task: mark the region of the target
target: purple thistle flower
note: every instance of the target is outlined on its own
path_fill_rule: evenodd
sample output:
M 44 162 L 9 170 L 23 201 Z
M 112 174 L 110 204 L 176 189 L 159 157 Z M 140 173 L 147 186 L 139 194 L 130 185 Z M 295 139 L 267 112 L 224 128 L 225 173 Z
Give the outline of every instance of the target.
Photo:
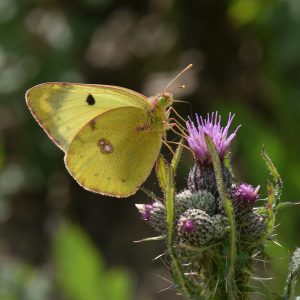
M 194 231 L 195 229 L 195 225 L 193 221 L 188 219 L 185 219 L 180 221 L 180 231 L 183 232 L 189 233 Z
M 143 220 L 149 224 L 152 228 L 158 232 L 162 233 L 165 232 L 166 227 L 165 216 L 165 208 L 162 202 L 157 201 L 150 204 L 136 204 L 137 209 L 138 209 L 141 214 Z
M 136 204 L 136 206 L 141 214 L 142 218 L 142 220 L 147 221 L 149 221 L 151 214 L 151 213 L 153 210 L 153 205 L 151 204 Z
M 221 127 L 221 116 L 216 112 L 211 114 L 207 114 L 206 120 L 196 114 L 196 118 L 197 124 L 193 123 L 190 118 L 187 122 L 187 127 L 189 134 L 187 140 L 191 149 L 194 153 L 195 157 L 201 165 L 212 163 L 210 154 L 207 148 L 204 138 L 205 134 L 209 135 L 213 141 L 216 147 L 218 153 L 221 160 L 223 159 L 231 141 L 233 140 L 240 126 L 237 127 L 235 131 L 228 136 L 228 131 L 233 119 L 235 115 L 230 113 L 227 123 L 226 127 Z
M 238 200 L 243 201 L 247 203 L 253 204 L 259 197 L 258 191 L 259 193 L 260 186 L 257 186 L 256 188 L 251 185 L 246 183 L 243 183 L 241 184 L 235 188 L 234 193 L 234 197 Z

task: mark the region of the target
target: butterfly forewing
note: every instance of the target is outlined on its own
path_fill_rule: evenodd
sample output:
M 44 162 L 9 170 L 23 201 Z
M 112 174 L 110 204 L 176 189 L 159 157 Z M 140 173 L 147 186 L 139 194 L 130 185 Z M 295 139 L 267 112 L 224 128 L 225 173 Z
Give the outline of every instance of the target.
M 45 83 L 36 86 L 28 90 L 26 97 L 27 103 L 33 115 L 49 136 L 62 150 L 67 151 L 69 145 L 79 130 L 96 117 L 114 108 L 130 106 L 139 108 L 146 111 L 150 108 L 145 96 L 133 91 L 124 88 L 112 86 L 65 83 Z

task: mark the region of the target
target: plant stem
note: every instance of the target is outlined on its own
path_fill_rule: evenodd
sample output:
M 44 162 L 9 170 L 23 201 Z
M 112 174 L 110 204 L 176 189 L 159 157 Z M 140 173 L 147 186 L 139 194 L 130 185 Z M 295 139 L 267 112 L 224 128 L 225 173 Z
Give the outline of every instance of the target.
M 173 245 L 174 243 L 174 224 L 175 204 L 174 206 L 175 198 L 175 190 L 174 171 L 172 166 L 169 166 L 168 170 L 168 178 L 166 190 L 166 211 L 167 217 L 166 215 L 167 223 L 167 246 L 170 257 L 171 257 L 174 276 L 177 284 L 179 285 L 179 288 L 183 294 L 187 299 L 191 299 L 191 292 L 190 285 L 185 276 L 180 263 L 177 257 L 177 254 Z
M 206 144 L 211 155 L 217 184 L 218 191 L 221 198 L 226 216 L 227 216 L 230 227 L 229 236 L 229 250 L 228 265 L 227 278 L 226 278 L 228 290 L 227 291 L 229 299 L 236 299 L 235 269 L 236 260 L 237 258 L 236 235 L 236 230 L 234 212 L 232 204 L 230 200 L 228 199 L 226 190 L 223 183 L 221 163 L 215 146 L 212 140 L 209 136 L 205 134 L 205 138 Z

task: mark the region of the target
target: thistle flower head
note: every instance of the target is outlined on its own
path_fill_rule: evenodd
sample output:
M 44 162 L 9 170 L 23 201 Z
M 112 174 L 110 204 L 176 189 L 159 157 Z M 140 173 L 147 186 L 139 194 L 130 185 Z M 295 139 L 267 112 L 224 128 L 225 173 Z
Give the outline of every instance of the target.
M 187 122 L 187 127 L 189 134 L 187 139 L 188 143 L 194 154 L 199 163 L 203 165 L 212 163 L 210 154 L 207 148 L 206 143 L 204 138 L 205 134 L 209 135 L 213 141 L 216 147 L 218 153 L 221 160 L 223 159 L 231 141 L 233 140 L 240 126 L 237 127 L 234 132 L 229 135 L 228 131 L 234 117 L 234 114 L 229 113 L 229 116 L 226 127 L 221 127 L 221 116 L 216 112 L 211 114 L 207 114 L 207 117 L 203 119 L 200 115 L 200 118 L 196 113 L 196 124 L 189 119 Z
M 234 197 L 239 200 L 244 202 L 253 204 L 259 197 L 258 191 L 259 193 L 260 186 L 257 186 L 256 188 L 251 185 L 246 183 L 242 183 L 235 188 L 234 193 Z
M 177 232 L 180 242 L 185 244 L 185 243 L 197 246 L 205 244 L 213 239 L 213 234 L 214 228 L 210 216 L 203 211 L 199 209 L 189 209 L 181 215 L 178 221 L 177 226 Z
M 153 205 L 151 204 L 136 204 L 136 206 L 141 214 L 142 220 L 147 221 L 149 221 L 151 214 L 151 213 L 153 210 Z
M 164 232 L 166 228 L 165 223 L 165 208 L 164 206 L 161 202 L 157 201 L 150 204 L 136 204 L 137 209 L 138 209 L 141 214 L 142 219 L 146 222 L 155 230 L 160 233 Z
M 180 221 L 180 230 L 184 232 L 189 233 L 194 231 L 196 226 L 192 220 L 186 219 L 184 219 Z

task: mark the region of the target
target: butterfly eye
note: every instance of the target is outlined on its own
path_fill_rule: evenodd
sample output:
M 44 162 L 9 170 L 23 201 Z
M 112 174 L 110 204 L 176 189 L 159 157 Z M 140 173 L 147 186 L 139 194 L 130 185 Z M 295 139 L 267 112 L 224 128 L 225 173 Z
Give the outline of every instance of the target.
M 158 99 L 158 105 L 163 107 L 167 105 L 168 101 L 168 99 L 164 96 L 159 96 Z
M 165 92 L 161 94 L 157 97 L 157 105 L 164 108 L 171 106 L 173 102 L 173 98 L 171 93 L 167 92 Z

